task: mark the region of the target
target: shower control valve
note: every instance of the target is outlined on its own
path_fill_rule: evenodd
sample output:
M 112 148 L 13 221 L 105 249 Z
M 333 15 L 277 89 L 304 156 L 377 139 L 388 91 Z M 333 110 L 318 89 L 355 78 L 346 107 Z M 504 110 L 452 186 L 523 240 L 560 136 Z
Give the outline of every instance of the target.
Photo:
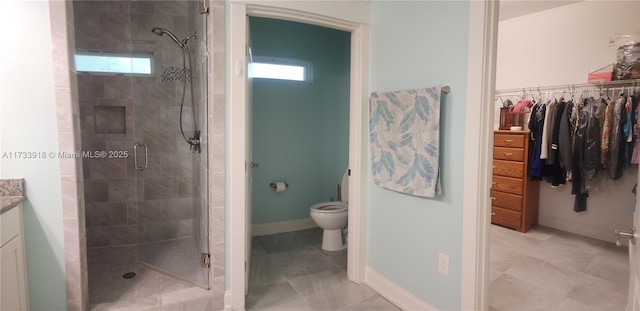
M 190 147 L 190 151 L 195 152 L 196 150 L 199 154 L 201 152 L 200 139 L 200 131 L 195 131 L 193 136 L 189 138 L 187 142 L 189 143 Z

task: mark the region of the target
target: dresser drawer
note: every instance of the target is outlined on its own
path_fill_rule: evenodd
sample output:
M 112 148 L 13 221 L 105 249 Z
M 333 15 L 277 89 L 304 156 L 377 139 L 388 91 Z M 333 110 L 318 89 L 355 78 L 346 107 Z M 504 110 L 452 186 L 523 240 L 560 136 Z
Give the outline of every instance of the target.
M 523 179 L 505 177 L 493 175 L 492 189 L 499 191 L 513 194 L 522 195 L 523 193 Z
M 521 213 L 497 207 L 492 207 L 492 215 L 491 219 L 492 223 L 502 225 L 519 230 L 521 225 Z
M 493 174 L 495 175 L 511 177 L 518 178 L 523 178 L 524 174 L 524 163 L 522 162 L 507 161 L 499 160 L 493 160 Z
M 520 148 L 493 147 L 493 158 L 496 159 L 503 160 L 518 161 L 520 162 L 524 161 L 524 150 Z
M 497 132 L 494 136 L 494 147 L 507 147 L 520 148 L 524 148 L 525 144 L 525 139 L 526 135 L 518 134 L 497 134 Z
M 515 211 L 522 211 L 522 196 L 502 192 L 493 190 L 492 195 L 492 205 L 494 206 L 503 208 Z

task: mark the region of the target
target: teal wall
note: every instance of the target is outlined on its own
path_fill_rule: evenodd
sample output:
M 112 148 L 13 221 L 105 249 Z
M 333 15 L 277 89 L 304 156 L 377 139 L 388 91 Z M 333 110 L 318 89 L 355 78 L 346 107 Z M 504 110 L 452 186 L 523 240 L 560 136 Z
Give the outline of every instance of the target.
M 371 76 L 370 81 L 371 91 L 390 91 L 433 86 L 439 84 L 451 86 L 451 94 L 443 96 L 441 107 L 440 172 L 443 194 L 435 199 L 418 198 L 386 190 L 374 185 L 369 171 L 368 224 L 368 264 L 371 268 L 422 300 L 441 310 L 460 310 L 461 290 L 461 280 L 463 189 L 463 164 L 468 44 L 469 6 L 468 1 L 373 1 L 371 8 Z M 444 276 L 438 272 L 438 252 L 450 255 L 449 276 Z
M 261 165 L 253 171 L 253 224 L 271 223 L 309 218 L 309 206 L 336 198 L 337 185 L 341 180 L 348 163 L 349 91 L 350 33 L 306 24 L 270 19 L 251 17 L 250 22 L 252 50 L 254 56 L 267 56 L 311 61 L 313 69 L 313 78 L 311 82 L 303 82 L 261 79 L 253 79 L 252 135 L 253 161 Z M 274 181 L 286 181 L 290 186 L 284 193 L 276 193 L 268 185 Z
M 0 53 L 0 96 L 1 114 L 0 131 L 1 135 L 0 152 L 37 151 L 58 151 L 55 103 L 54 98 L 53 65 L 48 1 L 9 1 L 3 0 L 0 6 L 0 28 L 20 31 L 7 31 L 4 35 L 4 39 L 12 44 L 4 44 Z M 25 178 L 27 201 L 23 203 L 23 212 L 30 306 L 30 310 L 66 310 L 66 289 L 64 271 L 64 261 L 61 194 L 59 163 L 57 159 L 11 159 L 3 158 L 1 162 L 0 178 Z

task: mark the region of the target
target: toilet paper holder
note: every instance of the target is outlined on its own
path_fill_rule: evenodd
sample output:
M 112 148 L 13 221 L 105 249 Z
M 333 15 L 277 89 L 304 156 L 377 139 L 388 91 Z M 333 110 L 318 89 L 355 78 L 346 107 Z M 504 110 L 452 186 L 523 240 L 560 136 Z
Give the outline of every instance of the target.
M 271 188 L 276 189 L 277 187 L 275 182 L 271 182 L 269 185 Z M 287 182 L 284 182 L 286 188 L 290 187 L 289 186 Z

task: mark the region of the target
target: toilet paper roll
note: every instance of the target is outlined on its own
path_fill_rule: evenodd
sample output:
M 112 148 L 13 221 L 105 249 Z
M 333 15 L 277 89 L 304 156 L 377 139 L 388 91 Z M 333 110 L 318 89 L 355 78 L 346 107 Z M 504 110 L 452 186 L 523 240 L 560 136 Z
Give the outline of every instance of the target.
M 281 181 L 277 181 L 279 182 L 275 182 L 276 186 L 275 188 L 275 192 L 284 192 L 286 190 L 286 186 L 285 182 Z

